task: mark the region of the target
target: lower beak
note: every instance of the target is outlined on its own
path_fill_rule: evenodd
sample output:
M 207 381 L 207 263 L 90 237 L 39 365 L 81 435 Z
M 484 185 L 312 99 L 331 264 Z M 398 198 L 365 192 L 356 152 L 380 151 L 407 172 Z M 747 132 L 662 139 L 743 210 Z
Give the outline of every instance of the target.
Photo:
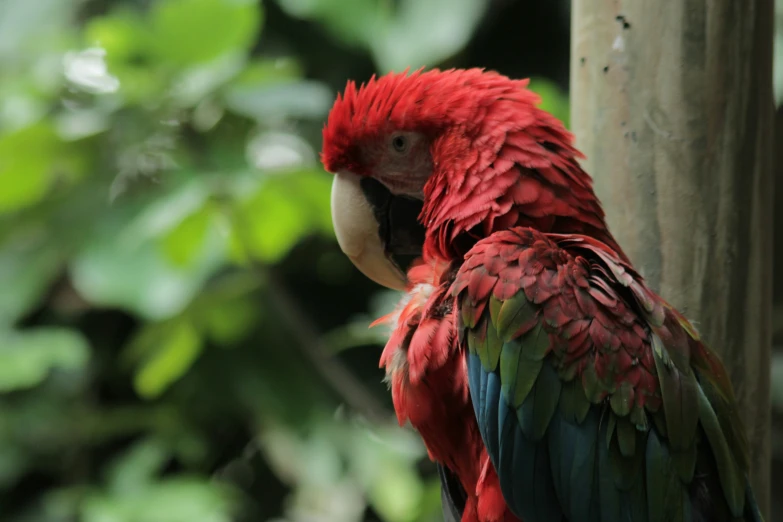
M 349 172 L 340 172 L 335 175 L 331 192 L 332 219 L 338 243 L 341 249 L 362 273 L 380 285 L 397 290 L 404 290 L 408 279 L 388 255 L 379 230 L 380 225 L 372 206 L 362 190 L 359 176 Z

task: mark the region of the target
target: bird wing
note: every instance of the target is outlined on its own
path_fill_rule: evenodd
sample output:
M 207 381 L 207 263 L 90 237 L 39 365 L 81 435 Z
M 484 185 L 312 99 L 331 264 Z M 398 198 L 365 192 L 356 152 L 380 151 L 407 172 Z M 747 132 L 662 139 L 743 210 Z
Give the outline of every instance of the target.
M 478 242 L 467 255 L 453 285 L 459 319 L 459 342 L 467 360 L 471 398 L 482 437 L 498 474 L 503 494 L 512 511 L 526 522 L 545 522 L 565 519 L 572 522 L 739 520 L 762 520 L 747 481 L 747 446 L 729 379 L 720 361 L 700 341 L 697 333 L 687 320 L 644 285 L 642 278 L 606 245 L 586 236 L 548 234 L 520 227 L 496 233 Z

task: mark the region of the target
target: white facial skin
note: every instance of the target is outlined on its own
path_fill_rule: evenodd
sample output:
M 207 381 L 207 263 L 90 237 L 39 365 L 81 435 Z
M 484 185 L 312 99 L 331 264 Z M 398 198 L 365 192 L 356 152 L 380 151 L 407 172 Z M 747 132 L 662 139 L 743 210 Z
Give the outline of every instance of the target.
M 423 188 L 432 171 L 432 165 L 429 147 L 430 143 L 422 134 L 409 131 L 398 131 L 392 133 L 376 146 L 367 147 L 365 154 L 369 163 L 373 165 L 372 176 L 382 183 L 395 195 L 406 195 L 423 199 Z
M 331 200 L 332 219 L 339 246 L 357 268 L 368 277 L 379 284 L 393 289 L 404 290 L 406 285 L 406 277 L 386 256 L 384 246 L 378 233 L 378 225 L 370 205 L 359 186 L 360 177 L 350 172 L 339 172 L 335 175 L 332 187 Z
M 346 170 L 335 174 L 331 194 L 332 220 L 340 248 L 360 271 L 376 283 L 392 289 L 404 290 L 408 279 L 387 257 L 383 243 L 378 233 L 378 225 L 372 209 L 361 189 L 359 176 Z M 359 152 L 362 161 L 370 166 L 371 176 L 381 182 L 395 195 L 406 195 L 423 199 L 423 187 L 432 170 L 429 143 L 423 135 L 413 132 L 392 132 L 383 138 L 366 145 Z

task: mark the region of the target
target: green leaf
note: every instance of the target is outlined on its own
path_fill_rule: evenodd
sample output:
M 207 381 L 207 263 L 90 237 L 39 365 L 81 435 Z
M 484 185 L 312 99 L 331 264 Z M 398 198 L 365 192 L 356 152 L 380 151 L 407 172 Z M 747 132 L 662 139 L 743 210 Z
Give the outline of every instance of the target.
M 385 459 L 383 480 L 376 480 L 369 491 L 369 499 L 372 505 L 385 520 L 391 522 L 407 522 L 415 519 L 419 504 L 422 500 L 423 488 L 421 478 L 414 467 L 410 463 L 398 458 Z
M 3 290 L 0 294 L 0 329 L 10 326 L 33 307 L 57 275 L 62 265 L 63 255 L 52 242 L 52 238 L 42 230 L 22 228 L 20 227 L 17 234 L 0 247 L 0 286 Z
M 278 83 L 287 83 L 302 79 L 304 73 L 301 65 L 295 60 L 291 58 L 279 58 L 277 59 L 258 59 L 247 63 L 243 70 L 230 83 L 230 87 L 251 87 L 251 88 Z
M 236 504 L 236 499 L 224 484 L 204 478 L 180 476 L 152 483 L 141 491 L 123 495 L 93 494 L 84 499 L 80 506 L 81 515 L 79 519 L 85 522 L 189 522 L 198 521 L 221 522 L 232 522 Z
M 161 470 L 171 455 L 160 441 L 155 439 L 144 439 L 134 445 L 112 464 L 109 477 L 110 486 L 113 491 L 120 494 L 125 494 L 139 490 L 154 482 L 155 475 Z
M 168 78 L 157 72 L 154 68 L 142 66 L 131 63 L 125 63 L 118 65 L 110 66 L 110 73 L 118 79 L 120 83 L 120 93 L 127 104 L 155 103 L 159 103 L 160 93 L 168 88 Z
M 235 113 L 261 121 L 283 115 L 302 118 L 321 118 L 326 115 L 334 100 L 334 94 L 327 86 L 320 82 L 306 80 L 302 81 L 287 81 L 268 85 L 248 86 L 238 85 L 226 89 L 223 100 L 227 108 Z
M 63 2 L 59 0 L 38 0 L 31 2 L 24 0 L 3 0 L 0 4 L 0 63 L 9 64 L 16 62 L 24 66 L 26 72 L 31 64 L 25 61 L 31 54 L 30 49 L 39 50 L 48 43 L 46 39 L 56 39 L 63 36 L 69 26 L 73 23 L 73 19 L 79 6 L 77 2 Z
M 241 250 L 246 249 L 255 257 L 265 262 L 273 263 L 285 256 L 293 246 L 306 236 L 313 233 L 333 234 L 329 199 L 331 179 L 321 171 L 302 171 L 294 173 L 268 177 L 256 194 L 240 205 L 235 226 L 235 256 L 241 259 Z
M 335 442 L 348 455 L 353 469 L 360 483 L 366 489 L 369 502 L 381 515 L 382 520 L 393 522 L 409 522 L 420 520 L 419 511 L 425 491 L 421 476 L 416 468 L 425 451 L 418 437 L 411 437 L 409 433 L 389 427 L 369 427 L 356 426 L 352 429 L 349 437 L 343 436 Z
M 454 55 L 468 43 L 489 4 L 488 0 L 401 0 L 395 17 L 386 24 L 382 31 L 372 34 L 367 42 L 372 51 L 378 70 L 402 70 L 407 67 L 414 69 L 423 66 L 433 66 Z
M 540 95 L 542 99 L 539 107 L 555 116 L 558 119 L 568 128 L 570 124 L 570 111 L 568 95 L 554 82 L 545 78 L 539 77 L 535 77 L 530 79 L 529 89 Z
M 115 241 L 106 240 L 93 242 L 72 261 L 71 270 L 74 285 L 82 296 L 93 304 L 107 306 L 119 306 L 151 319 L 163 319 L 174 315 L 182 310 L 196 294 L 216 264 L 213 260 L 203 260 L 198 267 L 191 270 L 177 270 L 166 262 L 153 244 L 148 243 L 136 248 L 130 248 Z
M 161 394 L 174 382 L 183 376 L 195 361 L 201 352 L 203 345 L 202 339 L 193 325 L 185 320 L 174 322 L 161 338 L 157 339 L 158 344 L 154 351 L 137 372 L 134 381 L 134 386 L 138 394 L 146 398 L 152 398 Z
M 41 383 L 53 369 L 57 369 L 73 371 L 83 369 L 89 358 L 90 350 L 86 340 L 77 331 L 61 328 L 41 327 L 35 329 L 20 331 L 8 331 L 0 332 L 0 392 L 5 392 L 33 387 Z
M 177 266 L 192 266 L 198 259 L 203 250 L 208 233 L 215 220 L 214 208 L 210 205 L 206 205 L 200 209 L 186 217 L 166 235 L 162 239 L 162 248 L 168 259 Z
M 139 54 L 145 51 L 145 47 L 149 44 L 149 35 L 145 22 L 138 12 L 122 7 L 115 10 L 106 16 L 92 18 L 87 23 L 84 30 L 85 40 L 91 45 L 100 45 L 106 52 L 106 60 L 110 69 L 117 65 L 131 61 Z
M 42 92 L 31 88 L 26 78 L 17 78 L 13 80 L 6 78 L 0 85 L 0 128 L 6 133 L 18 131 L 34 124 L 42 119 L 49 109 L 49 98 Z
M 200 207 L 206 195 L 196 190 L 195 196 L 187 193 L 172 198 L 160 198 L 141 213 L 132 214 L 136 219 L 129 219 L 130 209 L 118 209 L 97 222 L 85 245 L 71 260 L 70 269 L 74 286 L 85 299 L 94 304 L 108 306 L 119 306 L 146 318 L 157 320 L 169 318 L 182 311 L 199 291 L 209 276 L 226 261 L 226 241 L 217 234 L 209 234 L 200 255 L 186 266 L 178 266 L 168 260 L 159 246 L 159 238 L 175 228 L 182 220 Z
M 245 57 L 235 54 L 231 54 L 202 65 L 189 69 L 178 78 L 172 87 L 171 96 L 178 107 L 190 107 L 195 105 L 222 86 L 241 71 L 245 63 Z
M 106 51 L 105 59 L 109 72 L 119 80 L 122 99 L 129 104 L 145 101 L 158 102 L 162 92 L 168 88 L 169 75 L 161 74 L 154 60 L 148 58 L 155 40 L 149 28 L 149 23 L 135 10 L 123 6 L 104 16 L 90 19 L 85 28 L 86 45 L 98 45 Z
M 249 0 L 163 0 L 153 4 L 151 12 L 152 52 L 163 61 L 186 67 L 212 60 L 227 52 L 247 52 L 257 38 L 262 21 L 262 12 L 260 3 Z
M 489 4 L 489 0 L 401 0 L 393 3 L 362 0 L 277 0 L 281 7 L 292 16 L 319 21 L 329 32 L 348 44 L 361 46 L 371 51 L 377 68 L 382 71 L 401 70 L 407 67 L 433 66 L 454 55 L 468 43 Z
M 259 312 L 257 304 L 248 299 L 234 299 L 209 309 L 205 318 L 204 326 L 210 338 L 222 346 L 233 344 L 241 339 L 259 319 Z
M 53 130 L 47 124 L 37 124 L 14 133 L 0 136 L 0 208 L 0 213 L 15 211 L 36 203 L 45 196 L 55 176 L 55 159 L 59 143 Z
M 349 44 L 367 46 L 384 28 L 391 18 L 389 11 L 384 3 L 375 1 L 361 0 L 276 0 L 281 8 L 292 17 L 314 20 L 318 20 L 328 31 L 341 40 Z
M 26 452 L 20 451 L 17 444 L 7 443 L 5 439 L 3 445 L 0 445 L 0 487 L 6 489 L 12 487 L 16 484 L 20 476 L 28 469 L 31 458 Z M 6 423 L 9 421 L 5 419 Z

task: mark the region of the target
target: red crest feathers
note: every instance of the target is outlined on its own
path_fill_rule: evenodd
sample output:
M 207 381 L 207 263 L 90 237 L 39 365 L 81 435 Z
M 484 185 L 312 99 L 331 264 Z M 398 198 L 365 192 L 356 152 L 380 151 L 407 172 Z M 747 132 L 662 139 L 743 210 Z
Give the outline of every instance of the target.
M 529 80 L 512 80 L 497 73 L 476 68 L 464 70 L 456 69 L 442 71 L 435 69 L 425 72 L 421 69 L 409 74 L 408 70 L 401 73 L 390 73 L 379 78 L 373 77 L 366 83 L 357 88 L 356 83 L 349 80 L 343 94 L 338 96 L 330 112 L 327 123 L 323 130 L 323 144 L 321 159 L 327 171 L 334 172 L 344 169 L 360 174 L 365 174 L 354 154 L 358 144 L 374 137 L 385 130 L 413 130 L 433 134 L 449 126 L 463 125 L 476 120 L 478 110 L 499 98 L 516 99 L 529 103 L 531 107 L 539 101 L 538 96 L 525 89 Z

